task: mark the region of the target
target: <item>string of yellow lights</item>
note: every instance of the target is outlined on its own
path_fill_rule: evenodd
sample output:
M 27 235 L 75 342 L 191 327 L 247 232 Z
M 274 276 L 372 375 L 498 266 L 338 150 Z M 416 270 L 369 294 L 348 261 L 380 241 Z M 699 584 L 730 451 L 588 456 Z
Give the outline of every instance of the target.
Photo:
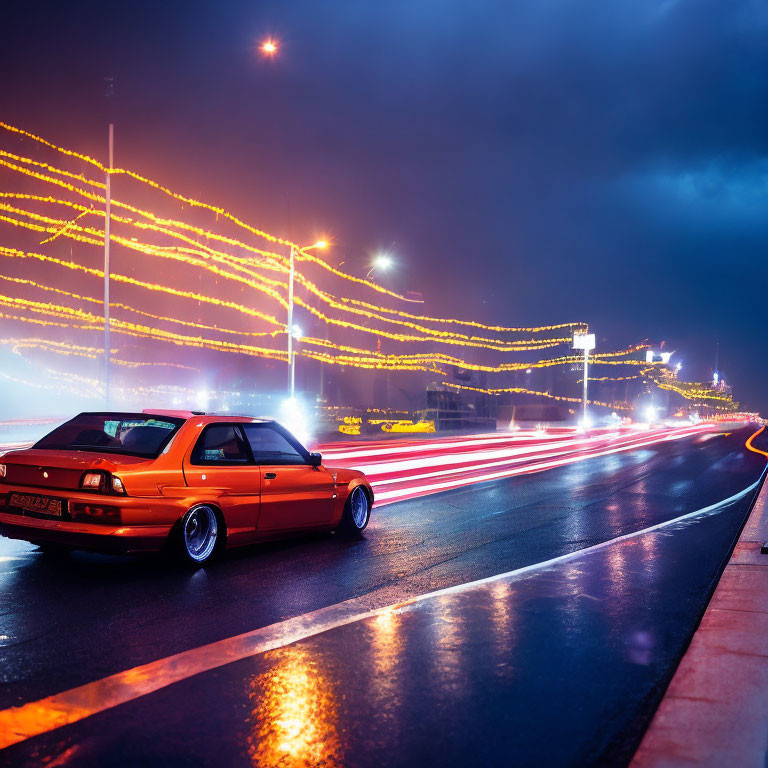
M 389 354 L 379 351 L 380 339 L 411 343 L 435 342 L 456 346 L 481 348 L 500 353 L 544 350 L 570 341 L 571 334 L 537 338 L 537 334 L 587 329 L 586 323 L 566 323 L 534 327 L 508 327 L 450 318 L 429 317 L 346 297 L 339 298 L 322 289 L 299 269 L 294 276 L 298 292 L 293 301 L 324 323 L 378 337 L 376 351 L 311 337 L 304 338 L 299 355 L 336 365 L 395 370 L 415 370 L 443 373 L 446 366 L 493 373 L 580 363 L 580 357 L 568 356 L 521 363 L 481 364 L 443 353 Z M 189 223 L 166 218 L 113 198 L 113 243 L 153 257 L 173 260 L 255 290 L 284 309 L 287 305 L 285 276 L 290 266 L 287 256 Z M 103 246 L 104 229 L 81 221 L 90 213 L 101 219 L 105 184 L 40 161 L 1 150 L 0 165 L 11 171 L 85 199 L 89 205 L 53 197 L 14 192 L 0 193 L 5 198 L 66 207 L 76 215 L 54 217 L 9 203 L 0 203 L 0 222 L 48 235 L 42 245 L 63 237 L 89 246 Z M 251 226 L 221 208 L 188 198 L 130 170 L 107 168 L 97 160 L 59 146 L 28 132 L 0 122 L 0 127 L 86 163 L 101 173 L 124 175 L 187 205 L 207 210 L 271 244 L 295 248 L 296 262 L 318 266 L 345 281 L 351 281 L 399 301 L 408 299 L 373 282 L 346 274 L 305 248 Z M 217 333 L 277 337 L 287 332 L 284 324 L 274 315 L 239 303 L 113 273 L 110 279 L 144 289 L 237 311 L 271 324 L 274 330 L 263 333 L 247 333 L 140 311 L 124 304 L 114 305 L 155 320 Z M 288 360 L 284 350 L 188 335 L 117 318 L 112 321 L 113 332 L 180 345 Z M 18 320 L 85 330 L 103 330 L 103 319 L 100 315 L 60 304 L 6 296 L 0 298 L 1 305 L 38 316 L 15 316 Z M 0 255 L 34 259 L 103 279 L 103 271 L 57 257 L 0 246 Z M 636 365 L 638 360 L 618 360 L 644 347 L 639 346 L 625 350 L 593 356 L 593 364 Z M 462 333 L 452 328 L 473 328 L 496 333 L 527 333 L 529 338 L 508 340 Z M 172 239 L 177 244 L 170 246 L 124 236 L 120 227 Z M 366 318 L 367 325 L 331 315 L 313 303 L 315 299 L 334 311 Z M 212 246 L 214 242 L 252 254 L 247 259 Z M 57 289 L 77 301 L 100 303 L 95 299 Z M 406 328 L 408 333 L 375 326 L 376 322 Z M 278 273 L 281 279 L 270 278 L 264 272 Z
M 109 307 L 121 309 L 127 312 L 132 312 L 158 321 L 170 323 L 228 334 L 257 337 L 274 337 L 287 333 L 282 329 L 265 332 L 245 331 L 231 329 L 184 320 L 174 317 L 154 314 L 119 302 L 111 302 Z M 92 304 L 103 305 L 103 300 L 77 294 L 66 290 L 42 284 L 32 280 L 0 274 L 0 279 L 18 284 L 30 286 L 36 289 L 54 293 Z
M 435 333 L 443 336 L 440 341 L 451 344 L 477 346 L 498 351 L 519 351 L 540 349 L 567 342 L 567 337 L 556 339 L 533 339 L 504 343 L 499 340 L 473 340 L 465 336 L 461 339 L 445 338 L 448 334 L 406 322 L 401 324 L 408 325 L 430 334 Z M 138 250 L 182 261 L 211 270 L 217 275 L 242 282 L 250 287 L 258 287 L 275 298 L 284 306 L 288 303 L 273 290 L 259 286 L 240 276 L 228 274 L 216 266 L 170 251 L 149 246 L 115 235 L 114 239 L 119 243 Z M 39 214 L 24 211 L 4 203 L 0 203 L 0 209 L 8 212 L 25 214 L 45 224 L 35 224 L 0 215 L 0 220 L 39 231 L 49 231 L 54 226 L 59 233 L 64 231 L 61 220 L 54 220 Z M 79 227 L 68 221 L 69 228 L 65 235 L 80 241 L 95 245 L 101 245 L 101 231 L 90 228 Z M 343 323 L 348 327 L 401 341 L 427 341 L 428 337 L 393 333 L 379 329 L 374 329 L 354 323 Z M 341 323 L 313 307 L 297 296 L 296 302 L 307 307 L 309 311 L 329 323 L 336 324 Z M 328 295 L 322 297 L 337 305 Z M 354 310 L 360 314 L 373 316 L 360 310 Z M 402 322 L 384 318 L 380 318 L 390 322 Z
M 514 393 L 531 395 L 565 402 L 582 403 L 582 398 L 556 395 L 545 391 L 531 390 L 526 388 L 516 387 L 493 389 L 488 389 L 456 384 L 448 382 L 442 382 L 443 385 L 453 389 L 470 391 L 497 396 L 506 393 Z M 623 404 L 615 404 L 594 400 L 588 400 L 588 404 L 611 408 L 615 410 L 629 411 L 632 408 Z
M 334 308 L 353 312 L 358 315 L 406 326 L 426 335 L 400 334 L 347 322 L 343 323 L 316 309 L 298 296 L 295 300 L 325 322 L 346 327 L 398 341 L 426 341 L 432 336 L 442 343 L 491 349 L 501 352 L 534 350 L 546 348 L 570 341 L 570 336 L 551 339 L 529 339 L 507 342 L 500 340 L 441 331 L 346 305 L 320 289 L 300 274 L 297 281 Z M 139 243 L 133 238 L 125 238 L 115 234 L 113 238 L 117 243 L 142 252 L 173 259 L 206 269 L 221 277 L 236 280 L 248 286 L 262 291 L 278 301 L 285 308 L 288 302 L 277 291 L 286 288 L 282 282 L 267 280 L 273 287 L 261 285 L 239 275 L 233 275 L 199 258 L 191 257 L 173 249 Z M 92 245 L 102 246 L 103 230 L 90 227 L 79 227 L 71 221 L 49 217 L 0 202 L 0 210 L 29 217 L 42 224 L 35 224 L 4 216 L 0 219 L 12 224 L 43 232 L 55 232 Z M 208 256 L 228 262 L 231 257 L 208 248 Z M 264 282 L 266 278 L 247 268 L 241 267 L 249 277 Z M 131 220 L 116 216 L 116 220 L 132 224 Z M 83 209 L 82 215 L 91 211 L 81 206 L 74 206 Z M 543 330 L 537 327 L 534 332 Z
M 570 356 L 523 363 L 508 363 L 497 366 L 471 364 L 467 366 L 466 361 L 439 353 L 429 354 L 396 355 L 365 351 L 352 347 L 342 347 L 335 345 L 334 349 L 353 354 L 340 354 L 334 355 L 306 349 L 300 353 L 304 356 L 340 365 L 350 365 L 397 370 L 425 370 L 438 372 L 440 366 L 468 367 L 489 372 L 497 372 L 529 368 L 571 364 L 580 358 Z M 280 350 L 184 335 L 165 330 L 117 319 L 113 321 L 113 331 L 146 338 L 157 339 L 181 345 L 283 359 L 287 352 Z M 8 296 L 0 296 L 0 305 L 22 308 L 51 316 L 69 319 L 76 322 L 81 330 L 102 330 L 102 318 L 98 315 L 62 305 Z M 631 364 L 638 361 L 596 360 L 594 364 Z M 605 358 L 629 352 L 625 350 L 611 353 L 602 353 Z
M 400 299 L 406 298 L 370 281 L 352 276 L 333 267 L 315 254 L 310 254 L 297 245 L 285 239 L 274 236 L 262 230 L 252 227 L 223 209 L 178 194 L 149 179 L 133 172 L 122 169 L 109 170 L 100 162 L 87 156 L 59 146 L 36 135 L 5 123 L 0 122 L 0 127 L 43 144 L 65 155 L 76 157 L 89 163 L 103 173 L 125 174 L 136 180 L 148 185 L 186 204 L 207 209 L 217 215 L 221 215 L 248 231 L 274 243 L 296 247 L 298 259 L 313 262 L 343 279 L 354 281 L 378 292 Z M 424 318 L 424 320 L 446 322 L 504 332 L 525 330 L 517 327 L 490 326 L 473 321 L 465 321 L 457 319 Z M 550 326 L 541 326 L 542 331 L 568 327 L 573 328 L 586 326 L 583 322 Z M 276 258 L 285 262 L 285 258 L 277 254 L 270 254 L 270 258 Z M 420 316 L 403 313 L 413 319 L 420 318 Z M 99 182 L 86 181 L 95 186 L 102 186 Z M 85 177 L 77 176 L 79 181 L 86 182 Z M 385 312 L 397 312 L 384 307 Z M 361 303 L 356 300 L 352 300 L 348 303 Z M 140 212 L 143 216 L 149 212 Z M 213 233 L 204 233 L 207 237 Z M 35 162 L 27 158 L 30 163 Z M 180 225 L 180 221 L 173 224 Z
M 171 294 L 228 307 L 267 320 L 277 326 L 283 327 L 276 318 L 232 302 L 226 302 L 218 299 L 187 291 L 181 291 L 164 286 L 144 282 L 112 272 L 111 279 L 158 291 L 165 291 Z M 12 257 L 27 257 L 49 262 L 72 269 L 80 270 L 92 275 L 103 278 L 103 271 L 42 254 L 30 252 L 24 252 L 0 246 L 0 254 Z M 550 347 L 562 342 L 562 340 L 547 340 L 543 339 L 533 344 L 525 343 L 514 343 L 504 347 L 491 347 L 496 351 L 531 351 Z M 362 328 L 357 324 L 331 318 L 296 296 L 296 303 L 304 307 L 313 314 L 334 324 L 355 329 Z M 377 330 L 376 335 L 401 341 L 429 341 L 428 337 L 392 333 L 384 330 Z M 317 343 L 334 346 L 332 342 L 312 339 L 309 343 Z M 0 220 L 7 217 L 0 216 Z

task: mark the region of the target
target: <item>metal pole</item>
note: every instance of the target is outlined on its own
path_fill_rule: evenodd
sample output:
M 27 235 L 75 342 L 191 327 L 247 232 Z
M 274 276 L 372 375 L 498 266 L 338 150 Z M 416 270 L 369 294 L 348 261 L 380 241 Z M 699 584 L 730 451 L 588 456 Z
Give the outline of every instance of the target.
M 584 351 L 584 364 L 583 387 L 583 425 L 585 428 L 588 426 L 587 421 L 588 385 L 588 360 L 589 350 L 585 348 Z
M 109 169 L 106 175 L 106 189 L 104 259 L 104 315 L 105 345 L 105 398 L 107 410 L 110 405 L 110 359 L 111 355 L 110 342 L 110 233 L 111 211 L 111 173 L 113 164 L 114 125 L 110 122 L 108 135 L 109 157 Z
M 293 400 L 295 393 L 295 360 L 293 346 L 293 322 L 294 300 L 294 282 L 295 250 L 292 244 L 290 252 L 290 262 L 288 300 L 288 360 L 289 364 L 290 396 Z
M 324 403 L 325 396 L 324 395 L 325 391 L 324 374 L 324 365 L 321 359 L 319 362 L 320 368 L 320 402 L 321 408 Z M 325 339 L 329 341 L 329 336 L 328 323 L 326 322 L 324 326 L 325 334 Z

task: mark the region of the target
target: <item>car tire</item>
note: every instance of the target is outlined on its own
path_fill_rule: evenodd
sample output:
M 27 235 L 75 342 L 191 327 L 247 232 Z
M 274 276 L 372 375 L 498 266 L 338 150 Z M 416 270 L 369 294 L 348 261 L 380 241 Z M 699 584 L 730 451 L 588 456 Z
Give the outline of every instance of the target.
M 352 491 L 346 500 L 341 520 L 337 528 L 337 531 L 346 535 L 357 536 L 361 536 L 363 531 L 367 526 L 370 520 L 371 508 L 371 500 L 369 495 L 362 486 L 356 486 Z
M 213 557 L 217 554 L 224 537 L 224 527 L 216 509 L 208 504 L 202 504 L 191 508 L 179 522 L 175 534 L 174 548 L 178 557 L 184 564 L 194 567 L 200 567 L 210 562 Z

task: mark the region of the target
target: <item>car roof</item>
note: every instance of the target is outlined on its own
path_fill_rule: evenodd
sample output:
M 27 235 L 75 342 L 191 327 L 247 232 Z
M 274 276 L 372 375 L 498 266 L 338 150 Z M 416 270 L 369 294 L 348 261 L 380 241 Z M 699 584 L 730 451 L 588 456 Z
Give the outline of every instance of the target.
M 162 416 L 188 419 L 200 419 L 204 423 L 227 422 L 250 423 L 269 423 L 275 420 L 262 418 L 238 414 L 224 413 L 208 413 L 195 411 L 157 409 L 144 409 L 143 414 L 151 416 Z
M 248 416 L 225 414 L 203 414 L 194 416 L 190 419 L 202 424 L 218 423 L 274 423 L 274 420 L 270 419 L 257 418 Z
M 239 414 L 223 413 L 210 413 L 170 409 L 161 409 L 145 409 L 141 412 L 119 411 L 93 411 L 81 412 L 78 416 L 87 415 L 108 416 L 113 415 L 130 418 L 152 417 L 169 418 L 187 421 L 198 420 L 202 423 L 206 424 L 219 422 L 224 423 L 275 423 L 274 419 L 262 418 Z

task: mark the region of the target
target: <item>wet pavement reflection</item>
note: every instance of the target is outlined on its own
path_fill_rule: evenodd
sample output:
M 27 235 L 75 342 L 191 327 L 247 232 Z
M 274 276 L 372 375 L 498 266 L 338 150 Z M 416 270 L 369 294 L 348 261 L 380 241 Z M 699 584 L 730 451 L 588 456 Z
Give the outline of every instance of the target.
M 343 751 L 337 725 L 338 715 L 335 689 L 324 672 L 302 646 L 290 646 L 266 654 L 265 659 L 270 665 L 269 670 L 254 676 L 249 683 L 249 696 L 252 708 L 251 732 L 248 738 L 248 752 L 255 766 L 280 766 L 284 768 L 298 768 L 304 766 L 325 766 L 329 768 L 343 765 Z
M 618 543 L 545 569 L 398 608 L 190 679 L 77 724 L 5 751 L 16 759 L 56 757 L 60 765 L 134 765 L 136 759 L 151 761 L 172 751 L 176 764 L 283 766 L 520 765 L 626 765 L 717 578 L 718 562 L 726 555 L 746 513 L 749 498 L 709 515 Z M 141 747 L 131 739 L 140 732 Z

